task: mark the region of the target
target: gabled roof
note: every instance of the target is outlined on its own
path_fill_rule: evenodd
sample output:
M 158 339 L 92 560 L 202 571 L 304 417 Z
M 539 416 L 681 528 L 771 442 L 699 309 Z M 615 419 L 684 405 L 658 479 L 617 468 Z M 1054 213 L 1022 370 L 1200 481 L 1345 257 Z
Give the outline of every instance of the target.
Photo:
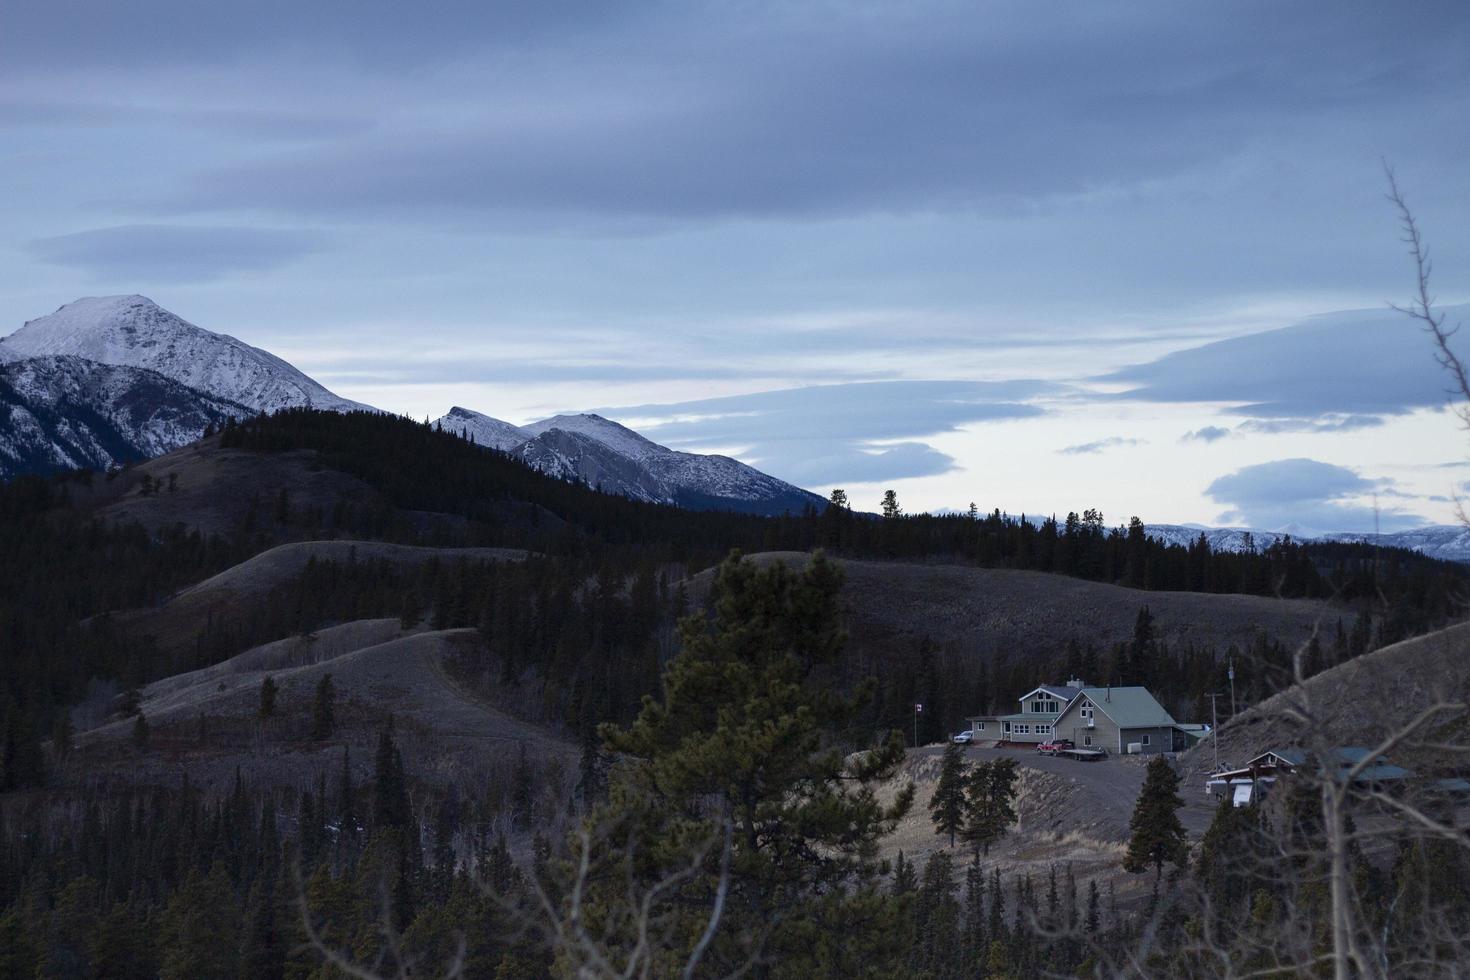
M 1066 703 L 1075 697 L 1082 689 L 1056 685 L 1042 684 L 1020 696 L 1017 700 L 1022 701 L 1026 698 L 1039 692 L 1043 692 Z
M 1079 692 L 1120 728 L 1174 727 L 1177 723 L 1146 688 L 1139 686 L 1125 687 L 1099 688 L 1094 687 L 1084 688 Z M 1075 698 L 1061 714 L 1066 715 L 1082 703 L 1082 698 Z
M 1360 772 L 1355 779 L 1364 782 L 1384 782 L 1409 778 L 1414 775 L 1413 771 L 1391 763 L 1387 759 L 1379 758 Z M 1301 748 L 1285 748 L 1268 751 L 1250 760 L 1242 771 L 1247 771 L 1256 766 L 1283 762 L 1295 769 L 1307 762 L 1308 754 Z M 1370 749 L 1357 746 L 1336 747 L 1332 751 L 1337 763 L 1336 777 L 1341 779 L 1347 770 L 1360 763 L 1370 755 Z

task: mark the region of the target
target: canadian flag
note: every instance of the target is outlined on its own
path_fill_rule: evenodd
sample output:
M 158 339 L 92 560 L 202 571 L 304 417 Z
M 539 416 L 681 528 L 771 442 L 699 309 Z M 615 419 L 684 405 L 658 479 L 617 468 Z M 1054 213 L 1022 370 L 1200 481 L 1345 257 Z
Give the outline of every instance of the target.
M 922 703 L 915 703 L 915 713 L 921 713 L 923 709 Z

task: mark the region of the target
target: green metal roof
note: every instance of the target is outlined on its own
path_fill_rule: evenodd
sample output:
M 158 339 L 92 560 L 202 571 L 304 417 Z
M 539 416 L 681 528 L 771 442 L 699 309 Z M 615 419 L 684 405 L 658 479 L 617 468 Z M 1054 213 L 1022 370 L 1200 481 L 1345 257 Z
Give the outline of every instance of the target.
M 1167 727 L 1176 725 L 1175 721 L 1146 688 L 1139 686 L 1134 687 L 1084 688 L 1081 694 L 1088 699 L 1119 728 L 1138 728 Z M 1083 700 L 1080 696 L 1070 704 L 1064 714 L 1075 712 Z

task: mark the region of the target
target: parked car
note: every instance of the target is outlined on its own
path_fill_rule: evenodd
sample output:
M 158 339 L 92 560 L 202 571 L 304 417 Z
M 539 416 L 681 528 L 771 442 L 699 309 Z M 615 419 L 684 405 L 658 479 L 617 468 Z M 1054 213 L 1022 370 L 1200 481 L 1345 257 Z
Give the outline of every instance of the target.
M 1045 754 L 1052 755 L 1075 748 L 1073 741 L 1062 739 L 1056 739 L 1039 744 L 1037 750 L 1038 754 Z
M 967 730 L 954 734 L 951 738 L 952 742 L 958 744 L 968 744 L 973 741 L 974 735 L 973 730 Z

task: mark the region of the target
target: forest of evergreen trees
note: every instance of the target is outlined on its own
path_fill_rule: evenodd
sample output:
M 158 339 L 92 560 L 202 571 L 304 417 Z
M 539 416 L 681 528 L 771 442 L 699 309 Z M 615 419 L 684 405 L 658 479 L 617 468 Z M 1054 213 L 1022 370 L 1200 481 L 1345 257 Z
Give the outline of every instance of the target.
M 1332 945 L 1322 820 L 1310 785 L 1240 811 L 1226 804 L 1192 855 L 1176 820 L 1178 778 L 1161 758 L 1150 765 L 1121 869 L 1154 882 L 1152 900 L 1119 904 L 1114 870 L 1057 864 L 1006 873 L 979 860 L 1013 820 L 1014 766 L 988 762 L 964 774 L 959 838 L 948 848 L 941 805 L 933 805 L 938 846 L 922 864 L 878 858 L 878 845 L 913 803 L 905 792 L 882 804 L 869 790 L 902 760 L 902 739 L 856 732 L 848 725 L 874 691 L 835 692 L 823 671 L 842 659 L 838 568 L 822 561 L 803 573 L 731 561 L 721 569 L 712 615 L 686 616 L 661 691 L 588 745 L 574 795 L 559 800 L 523 757 L 503 797 L 456 785 L 431 789 L 405 769 L 390 716 L 382 720 L 370 780 L 356 780 L 345 756 L 328 751 L 315 781 L 293 789 L 251 787 L 237 776 L 231 791 L 208 798 L 188 782 L 10 806 L 0 830 L 0 978 L 165 978 L 175 980 L 444 976 L 505 980 L 556 975 L 608 976 L 628 965 L 649 975 L 812 977 L 1220 976 L 1235 971 L 1293 976 Z M 1391 975 L 1451 975 L 1470 916 L 1470 866 L 1462 843 L 1403 833 L 1385 856 L 1352 844 L 1348 856 L 1365 932 Z
M 876 729 L 902 723 L 915 700 L 931 704 L 920 739 L 938 739 L 971 712 L 1001 706 L 1036 683 L 1066 676 L 1148 685 L 1180 717 L 1207 718 L 1203 694 L 1220 688 L 1226 663 L 1234 662 L 1243 704 L 1267 696 L 1286 679 L 1290 652 L 1263 636 L 1246 649 L 1172 648 L 1154 638 L 1146 620 L 1147 591 L 1173 589 L 1331 597 L 1343 607 L 1332 634 L 1309 651 L 1312 671 L 1449 620 L 1466 583 L 1466 570 L 1408 552 L 1377 552 L 1367 546 L 1282 543 L 1246 554 L 1213 552 L 1202 539 L 1187 548 L 1157 543 L 1139 522 L 1110 530 L 1096 512 L 1038 523 L 999 515 L 903 516 L 894 497 L 884 518 L 859 514 L 839 505 L 778 518 L 685 510 L 636 502 L 549 478 L 515 461 L 419 423 L 391 416 L 294 410 L 229 427 L 219 437 L 225 446 L 268 453 L 310 449 L 326 464 L 357 476 L 383 496 L 379 503 L 294 508 L 288 498 L 267 502 L 231 534 L 203 535 L 178 525 L 150 534 L 137 525 L 104 523 L 70 500 L 79 483 L 107 477 L 90 474 L 20 478 L 0 487 L 0 550 L 24 559 L 0 564 L 0 733 L 0 787 L 35 784 L 44 778 L 41 742 L 64 733 L 67 712 L 98 678 L 124 688 L 227 658 L 256 644 L 371 615 L 483 629 L 489 652 L 458 665 L 467 681 L 488 687 L 527 674 L 540 686 L 537 713 L 582 733 L 598 720 L 624 720 L 654 688 L 675 621 L 688 601 L 669 579 L 714 564 L 730 550 L 825 550 L 836 556 L 955 562 L 1047 571 L 1138 588 L 1140 623 L 1133 642 L 1102 650 L 1084 636 L 1046 658 L 983 665 L 923 640 L 878 662 L 851 662 L 836 671 L 844 684 L 877 675 L 883 682 L 860 722 Z M 441 512 L 466 519 L 452 540 L 438 524 L 427 543 L 526 547 L 545 557 L 519 564 L 427 565 L 412 571 L 366 562 L 316 564 L 237 617 L 203 624 L 192 650 L 160 651 L 149 636 L 118 626 L 111 612 L 149 606 L 282 540 L 327 536 L 424 541 L 422 525 L 405 515 Z

